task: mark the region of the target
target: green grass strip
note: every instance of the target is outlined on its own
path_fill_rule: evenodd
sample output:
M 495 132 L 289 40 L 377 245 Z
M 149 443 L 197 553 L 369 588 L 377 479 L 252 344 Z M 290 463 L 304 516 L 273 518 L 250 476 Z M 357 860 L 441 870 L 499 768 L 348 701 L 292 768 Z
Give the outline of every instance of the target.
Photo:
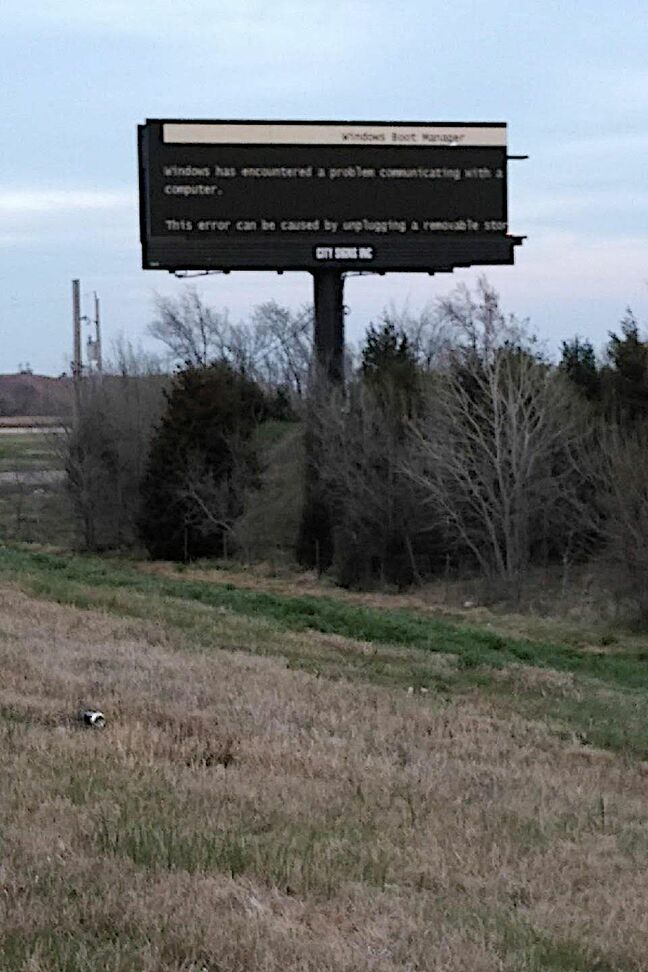
M 407 647 L 425 651 L 455 654 L 462 668 L 488 667 L 497 668 L 513 663 L 520 663 L 583 675 L 624 688 L 648 690 L 648 662 L 644 651 L 603 654 L 581 652 L 576 647 L 507 637 L 491 632 L 434 618 L 411 610 L 367 607 L 324 596 L 292 596 L 239 588 L 232 584 L 147 574 L 127 565 L 89 556 L 42 553 L 3 545 L 0 549 L 0 577 L 11 578 L 28 575 L 55 582 L 69 582 L 100 588 L 199 603 L 212 608 L 223 607 L 238 614 L 268 619 L 284 630 L 301 631 L 310 629 L 363 641 Z M 49 595 L 65 601 L 64 587 L 54 582 Z

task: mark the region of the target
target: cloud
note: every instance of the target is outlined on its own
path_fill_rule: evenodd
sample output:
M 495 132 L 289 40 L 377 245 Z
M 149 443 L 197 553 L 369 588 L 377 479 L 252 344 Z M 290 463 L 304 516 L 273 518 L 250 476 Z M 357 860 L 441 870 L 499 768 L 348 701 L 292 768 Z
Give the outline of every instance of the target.
M 519 192 L 512 207 L 516 228 L 557 222 L 569 222 L 582 231 L 584 227 L 595 229 L 597 225 L 609 232 L 637 223 L 637 214 L 648 214 L 648 190 L 625 187 L 617 188 L 607 188 L 599 187 L 576 191 L 572 189 L 548 190 L 542 193 Z M 646 248 L 647 238 L 642 245 Z
M 604 235 L 594 238 L 576 233 L 560 232 L 544 233 L 528 239 L 516 254 L 516 267 L 513 272 L 493 269 L 488 275 L 507 277 L 507 291 L 521 295 L 532 294 L 539 299 L 614 299 L 625 302 L 648 296 L 648 262 L 645 238 L 628 236 L 614 238 Z
M 111 210 L 133 206 L 136 202 L 136 195 L 132 192 L 117 190 L 76 189 L 71 188 L 61 189 L 25 187 L 0 189 L 0 213 L 4 218 L 32 213 L 44 214 L 63 213 L 92 210 Z
M 599 155 L 603 153 L 625 151 L 645 151 L 648 147 L 648 131 L 622 131 L 607 129 L 603 131 L 594 131 L 589 134 L 577 137 L 567 136 L 552 143 L 546 151 L 554 154 L 567 152 L 575 154 Z
M 136 192 L 117 189 L 18 187 L 0 189 L 0 246 L 4 251 L 8 248 L 49 249 L 55 246 L 58 253 L 67 246 L 80 243 L 95 250 L 102 247 L 124 247 L 137 240 L 138 206 Z

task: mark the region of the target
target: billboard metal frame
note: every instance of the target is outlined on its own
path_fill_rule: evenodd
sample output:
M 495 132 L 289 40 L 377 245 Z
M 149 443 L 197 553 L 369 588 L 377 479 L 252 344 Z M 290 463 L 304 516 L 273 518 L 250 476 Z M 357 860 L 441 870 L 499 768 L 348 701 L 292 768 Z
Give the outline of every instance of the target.
M 283 128 L 348 127 L 374 129 L 462 129 L 468 133 L 472 129 L 484 131 L 500 129 L 506 131 L 506 122 L 426 122 L 414 121 L 258 119 L 197 119 L 151 118 L 138 127 L 139 214 L 143 268 L 176 272 L 198 271 L 207 272 L 256 271 L 306 271 L 314 273 L 320 268 L 314 261 L 270 260 L 261 263 L 244 259 L 220 266 L 217 261 L 209 262 L 194 256 L 186 259 L 150 260 L 149 161 L 147 153 L 146 132 L 151 126 L 202 126 L 266 126 Z M 339 270 L 344 273 L 355 272 L 383 274 L 390 272 L 411 272 L 432 274 L 475 265 L 504 265 L 513 263 L 514 248 L 522 243 L 524 237 L 507 234 L 433 235 L 424 238 L 424 246 L 431 256 L 424 266 L 401 262 L 389 267 L 389 260 L 382 260 L 377 264 L 332 260 L 320 267 Z M 218 144 L 230 146 L 257 144 L 262 148 L 270 142 L 222 142 L 212 143 L 184 141 L 173 144 L 190 145 Z M 268 239 L 268 251 L 290 245 L 285 233 L 277 244 L 277 237 Z M 504 198 L 504 221 L 508 220 L 507 182 L 505 173 Z M 508 155 L 505 144 L 489 146 L 504 149 L 504 161 L 521 157 Z M 385 146 L 370 145 L 373 151 L 382 148 L 399 149 L 403 146 L 389 144 Z M 375 240 L 387 249 L 394 240 Z M 368 148 L 363 143 L 349 143 L 349 147 Z M 200 246 L 209 250 L 209 239 L 203 239 Z M 454 145 L 432 145 L 425 148 L 447 147 L 453 149 Z M 246 244 L 237 239 L 235 246 L 244 249 Z M 488 147 L 483 145 L 473 146 L 468 141 L 460 147 Z M 224 247 L 227 241 L 221 239 L 218 245 Z

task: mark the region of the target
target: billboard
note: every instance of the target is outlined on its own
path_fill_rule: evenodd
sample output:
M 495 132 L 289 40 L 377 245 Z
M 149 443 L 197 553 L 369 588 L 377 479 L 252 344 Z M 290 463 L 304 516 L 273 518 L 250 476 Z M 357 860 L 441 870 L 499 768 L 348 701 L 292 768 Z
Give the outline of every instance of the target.
M 192 121 L 156 119 L 139 126 L 140 216 L 143 268 L 175 270 L 315 270 L 327 267 L 341 270 L 437 272 L 474 264 L 512 264 L 514 248 L 522 240 L 507 233 L 507 150 L 505 123 L 309 122 L 285 121 Z

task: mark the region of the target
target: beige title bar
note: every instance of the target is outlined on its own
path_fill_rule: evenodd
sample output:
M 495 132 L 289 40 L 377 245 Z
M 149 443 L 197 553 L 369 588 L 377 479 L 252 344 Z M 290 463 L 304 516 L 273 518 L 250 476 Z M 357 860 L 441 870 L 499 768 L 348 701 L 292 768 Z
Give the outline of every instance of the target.
M 174 122 L 163 124 L 163 142 L 171 144 L 234 144 L 367 145 L 418 146 L 423 147 L 453 145 L 507 147 L 506 126 L 432 125 L 390 125 L 334 124 L 230 123 L 208 123 Z

